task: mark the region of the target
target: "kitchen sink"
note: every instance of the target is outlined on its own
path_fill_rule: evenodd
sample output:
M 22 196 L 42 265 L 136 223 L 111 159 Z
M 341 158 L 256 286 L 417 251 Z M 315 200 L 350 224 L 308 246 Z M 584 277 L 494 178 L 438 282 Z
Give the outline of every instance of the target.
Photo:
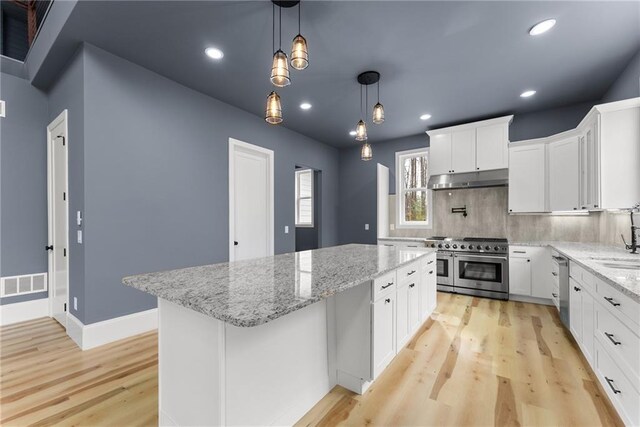
M 631 270 L 640 270 L 640 262 L 635 262 L 628 260 L 622 261 L 610 261 L 600 262 L 601 265 L 608 268 L 620 269 Z

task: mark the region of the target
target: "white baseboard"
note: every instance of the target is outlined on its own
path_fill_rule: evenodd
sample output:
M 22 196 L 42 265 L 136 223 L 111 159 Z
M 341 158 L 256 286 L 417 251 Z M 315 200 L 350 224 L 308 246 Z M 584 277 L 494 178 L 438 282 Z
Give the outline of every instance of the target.
M 72 339 L 82 350 L 86 350 L 126 338 L 149 331 L 158 329 L 158 310 L 156 309 L 149 310 L 115 318 L 104 321 L 86 325 L 70 313 L 67 314 L 67 333 Z
M 48 297 L 29 301 L 8 304 L 0 305 L 0 324 L 2 326 L 49 316 L 49 310 Z
M 521 302 L 531 303 L 545 305 L 554 305 L 553 301 L 550 299 L 535 297 L 522 295 L 510 294 L 509 296 L 509 300 Z

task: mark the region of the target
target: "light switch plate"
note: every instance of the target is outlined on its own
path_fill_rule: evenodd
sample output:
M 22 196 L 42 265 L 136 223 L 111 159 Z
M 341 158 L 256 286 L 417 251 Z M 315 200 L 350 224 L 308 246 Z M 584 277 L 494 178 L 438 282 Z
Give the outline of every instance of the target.
M 284 229 L 285 234 L 288 234 L 289 232 L 289 226 L 285 226 Z
M 1 100 L 0 101 L 0 117 L 5 117 L 6 115 L 6 110 L 5 112 L 6 105 L 5 101 Z
M 369 230 L 369 224 L 365 224 L 365 230 Z
M 74 310 L 76 311 L 78 310 L 77 297 L 75 297 L 73 298 L 73 302 Z
M 82 244 L 83 243 L 83 239 L 82 230 L 77 230 L 77 242 L 78 244 Z
M 81 211 L 77 211 L 76 219 L 77 225 L 78 227 L 82 226 L 82 215 Z

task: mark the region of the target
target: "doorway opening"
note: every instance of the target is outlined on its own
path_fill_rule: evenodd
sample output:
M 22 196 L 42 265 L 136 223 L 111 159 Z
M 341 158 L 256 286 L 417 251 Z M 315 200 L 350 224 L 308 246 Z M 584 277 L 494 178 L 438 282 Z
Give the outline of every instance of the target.
M 67 110 L 65 110 L 47 126 L 47 164 L 48 206 L 48 243 L 46 248 L 48 255 L 49 303 L 50 315 L 57 321 L 66 328 L 67 322 L 67 312 L 69 300 L 69 278 L 68 203 L 68 129 Z
M 296 164 L 295 169 L 295 252 L 321 248 L 322 245 L 321 240 L 321 226 L 322 222 L 321 213 L 321 204 L 322 172 L 316 169 Z

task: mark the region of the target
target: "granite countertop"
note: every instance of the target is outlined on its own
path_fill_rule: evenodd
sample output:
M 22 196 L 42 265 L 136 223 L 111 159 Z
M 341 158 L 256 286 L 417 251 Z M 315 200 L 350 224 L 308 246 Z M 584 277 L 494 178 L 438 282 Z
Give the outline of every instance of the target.
M 420 257 L 433 253 L 434 249 L 351 244 L 308 251 L 289 253 L 257 259 L 223 263 L 131 276 L 123 278 L 124 284 L 236 326 L 247 327 L 260 325 L 300 309 L 389 272 Z
M 517 246 L 549 246 L 583 267 L 596 276 L 631 298 L 640 304 L 640 270 L 636 270 L 606 267 L 601 263 L 608 261 L 629 261 L 640 264 L 640 254 L 632 254 L 628 251 L 620 247 L 613 246 L 594 243 L 581 243 L 549 241 L 551 242 L 510 242 L 510 245 Z

